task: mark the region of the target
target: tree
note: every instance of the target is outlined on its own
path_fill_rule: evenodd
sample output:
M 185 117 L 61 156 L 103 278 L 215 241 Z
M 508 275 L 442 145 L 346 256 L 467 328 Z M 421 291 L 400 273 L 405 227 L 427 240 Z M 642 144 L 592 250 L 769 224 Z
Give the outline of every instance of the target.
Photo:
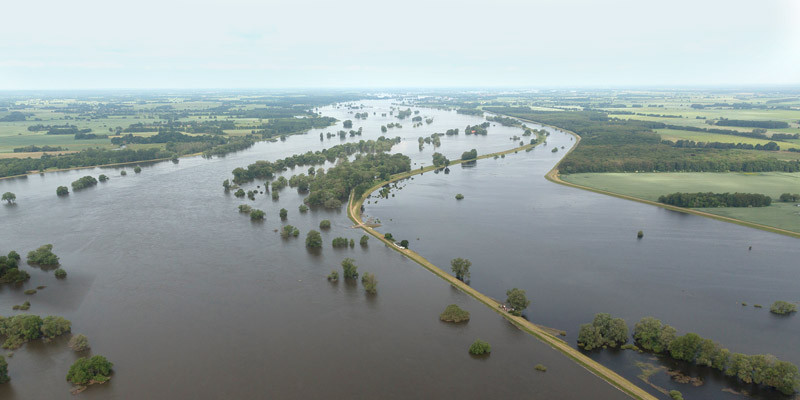
M 110 379 L 110 375 L 113 364 L 100 354 L 87 359 L 83 357 L 76 360 L 70 368 L 66 377 L 66 380 L 76 385 L 85 385 L 97 382 L 98 383 L 106 382 Z
M 609 346 L 613 348 L 618 346 L 627 342 L 628 338 L 628 329 L 625 321 L 620 318 L 612 318 L 610 314 L 604 313 L 598 313 L 591 324 L 583 324 L 580 328 L 578 338 L 578 344 L 586 350 Z
M 280 219 L 282 220 L 286 220 L 288 215 L 288 210 L 287 210 L 284 208 L 282 208 L 279 212 Z
M 37 249 L 28 253 L 27 258 L 27 262 L 30 264 L 42 266 L 55 266 L 59 265 L 59 258 L 52 252 L 53 244 L 47 244 L 41 246 Z
M 325 219 L 320 222 L 319 227 L 321 229 L 330 229 L 331 225 L 331 223 L 329 220 Z
M 491 352 L 491 346 L 486 342 L 478 339 L 469 347 L 469 353 L 473 355 L 481 355 L 486 354 Z
M 108 180 L 110 178 L 104 174 L 102 174 L 98 176 L 98 180 L 101 182 L 104 182 Z
M 668 349 L 671 357 L 680 360 L 686 361 L 691 363 L 695 361 L 702 339 L 700 336 L 694 333 L 689 333 L 675 338 L 670 344 Z
M 400 241 L 400 246 L 401 246 L 407 249 L 409 247 L 409 243 L 407 239 L 406 241 L 405 239 Z
M 251 210 L 250 215 L 251 220 L 258 221 L 264 220 L 265 216 L 265 212 L 262 210 L 258 209 L 255 209 Z
M 62 268 L 57 268 L 54 272 L 55 277 L 59 279 L 61 279 L 66 278 L 67 274 L 65 270 Z
M 0 356 L 0 384 L 8 382 L 10 379 L 8 375 L 8 365 L 3 356 Z
M 354 262 L 353 258 L 346 258 L 342 261 L 341 265 L 343 269 L 343 277 L 346 279 L 356 279 L 358 276 L 357 267 Z
M 362 275 L 362 284 L 365 290 L 369 294 L 376 294 L 378 281 L 375 276 L 376 275 L 366 272 Z
M 304 213 L 308 211 L 308 207 L 304 204 L 301 204 L 299 207 L 299 211 L 300 213 Z
M 348 243 L 348 239 L 344 237 L 337 237 L 332 240 L 332 246 L 335 248 L 347 247 Z
M 368 244 L 369 236 L 367 235 L 362 235 L 362 237 L 360 239 L 360 245 L 363 246 L 367 246 Z
M 461 160 L 473 160 L 477 158 L 477 150 L 475 149 L 471 149 L 473 150 L 467 151 L 462 153 Z
M 394 239 L 391 233 L 385 233 L 384 236 L 384 238 L 388 240 L 393 241 Z
M 321 248 L 322 244 L 322 240 L 320 232 L 315 230 L 311 230 L 307 233 L 306 242 L 306 247 L 311 248 Z
M 79 352 L 87 350 L 90 348 L 88 340 L 86 336 L 82 334 L 74 335 L 70 338 L 68 343 L 69 347 L 73 349 L 74 351 Z
M 780 315 L 784 315 L 793 313 L 797 311 L 797 305 L 784 301 L 775 301 L 770 308 L 770 312 L 776 314 Z
M 470 277 L 470 271 L 471 263 L 468 259 L 456 258 L 451 261 L 451 268 L 457 279 L 463 281 Z
M 299 236 L 299 229 L 291 225 L 286 225 L 281 229 L 280 236 L 285 239 L 290 237 L 291 236 L 295 237 Z
M 140 166 L 136 166 L 134 169 L 134 172 L 138 174 L 138 172 L 139 174 L 142 170 Z
M 634 339 L 638 346 L 646 350 L 657 353 L 661 353 L 667 350 L 669 345 L 676 336 L 676 329 L 668 325 L 662 325 L 661 321 L 652 317 L 645 317 L 635 324 L 633 335 Z
M 530 305 L 530 301 L 526 297 L 526 292 L 523 290 L 515 288 L 506 291 L 507 297 L 506 303 L 513 309 L 510 312 L 514 315 L 518 316 L 521 315 L 521 312 Z
M 343 127 L 346 129 L 351 129 L 353 125 L 352 120 L 345 120 L 343 123 Z
M 6 201 L 9 205 L 10 204 L 14 203 L 16 199 L 16 195 L 14 193 L 10 192 L 5 192 L 2 196 L 2 201 Z
M 43 323 L 41 327 L 42 335 L 46 338 L 53 338 L 68 332 L 71 330 L 71 322 L 63 317 L 57 316 L 48 316 L 43 319 Z
M 64 196 L 69 194 L 69 191 L 67 187 L 65 186 L 58 186 L 57 189 L 57 196 Z

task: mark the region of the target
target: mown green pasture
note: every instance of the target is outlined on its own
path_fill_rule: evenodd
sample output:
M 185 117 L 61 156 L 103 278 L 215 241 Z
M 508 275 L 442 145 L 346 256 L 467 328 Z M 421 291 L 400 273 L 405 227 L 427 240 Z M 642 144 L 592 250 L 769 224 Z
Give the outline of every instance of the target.
M 773 203 L 769 207 L 755 208 L 704 208 L 700 210 L 719 215 L 793 231 L 800 233 L 800 208 L 793 203 L 783 203 L 776 201 L 782 192 L 800 193 L 800 173 L 766 172 L 762 173 L 589 173 L 562 175 L 561 179 L 575 184 L 654 201 L 661 195 L 677 192 L 741 192 L 766 194 L 773 198 Z

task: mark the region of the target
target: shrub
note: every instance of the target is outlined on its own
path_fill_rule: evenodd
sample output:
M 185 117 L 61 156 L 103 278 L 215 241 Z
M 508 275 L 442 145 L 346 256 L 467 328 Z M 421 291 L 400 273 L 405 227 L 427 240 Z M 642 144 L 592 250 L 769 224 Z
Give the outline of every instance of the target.
M 306 247 L 311 248 L 321 248 L 322 244 L 322 240 L 320 232 L 314 230 L 310 230 L 307 235 L 306 240 Z
M 61 279 L 66 278 L 67 274 L 65 270 L 62 268 L 57 268 L 54 272 L 55 277 L 59 279 Z
M 680 391 L 674 390 L 670 390 L 669 392 L 669 396 L 674 400 L 684 400 L 684 399 Z
M 37 290 L 33 289 L 29 289 L 24 291 L 24 294 L 28 295 L 32 295 L 37 293 Z
M 238 206 L 238 209 L 240 213 L 248 213 L 248 214 L 252 211 L 252 207 L 246 204 L 242 204 Z
M 460 200 L 464 199 L 464 195 L 460 193 L 459 193 L 455 195 L 455 198 L 458 200 Z
M 121 176 L 126 176 L 127 174 L 126 170 L 121 170 L 120 173 Z
M 98 176 L 98 180 L 101 182 L 104 182 L 108 180 L 110 178 L 104 174 L 102 174 Z
M 134 169 L 134 172 L 138 174 L 139 172 L 140 174 L 142 170 L 140 166 L 136 166 Z
M 334 270 L 332 270 L 330 274 L 326 278 L 330 281 L 338 281 L 339 277 L 339 275 L 338 271 Z
M 330 229 L 331 225 L 331 223 L 329 220 L 325 219 L 320 222 L 319 227 L 321 229 Z
M 536 368 L 534 369 L 541 372 L 545 372 L 547 371 L 547 367 L 541 364 L 537 364 L 534 368 Z
M 477 339 L 469 348 L 469 353 L 473 355 L 480 355 L 487 354 L 491 352 L 491 347 L 487 342 Z
M 73 349 L 74 351 L 79 352 L 84 351 L 90 348 L 88 340 L 86 336 L 82 334 L 74 335 L 70 338 L 68 343 L 69 347 Z
M 104 357 L 97 355 L 88 359 L 83 357 L 78 359 L 70 368 L 66 377 L 66 380 L 76 385 L 86 385 L 96 382 L 101 383 L 109 380 L 111 371 L 113 364 Z
M 360 245 L 363 246 L 367 246 L 369 238 L 369 236 L 367 235 L 362 235 L 362 237 L 360 239 Z
M 641 239 L 642 237 L 643 239 L 643 231 L 641 230 L 640 229 L 637 233 L 637 238 Z
M 777 301 L 772 304 L 770 308 L 770 312 L 776 314 L 780 315 L 784 315 L 793 313 L 797 311 L 797 305 L 784 301 Z
M 280 219 L 282 220 L 286 220 L 288 215 L 288 210 L 287 210 L 284 208 L 282 208 L 279 212 Z
M 462 309 L 455 304 L 452 304 L 447 306 L 443 313 L 440 314 L 440 320 L 447 322 L 454 322 L 456 323 L 469 321 L 470 317 L 470 313 Z
M 299 207 L 299 212 L 304 213 L 308 211 L 308 207 L 304 204 L 301 204 Z
M 67 187 L 65 186 L 58 186 L 57 189 L 56 194 L 57 192 L 57 196 L 64 196 L 69 194 L 69 191 Z
M 241 198 L 245 196 L 245 192 L 243 189 L 239 188 L 235 193 L 234 191 L 234 196 L 238 198 Z

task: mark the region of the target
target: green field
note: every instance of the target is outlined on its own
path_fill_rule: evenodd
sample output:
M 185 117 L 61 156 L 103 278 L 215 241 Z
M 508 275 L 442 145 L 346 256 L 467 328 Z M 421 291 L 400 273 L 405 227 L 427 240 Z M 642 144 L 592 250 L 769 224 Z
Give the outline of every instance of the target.
M 673 141 L 682 140 L 691 140 L 697 142 L 710 142 L 733 143 L 742 143 L 755 145 L 760 144 L 764 145 L 770 142 L 769 140 L 729 135 L 690 131 L 667 129 L 657 129 L 656 132 L 660 134 L 663 140 L 669 140 Z M 796 143 L 797 139 L 790 142 L 784 141 L 776 141 L 781 149 L 796 148 L 800 148 L 800 144 Z
M 784 192 L 800 193 L 800 173 L 768 172 L 764 173 L 594 173 L 561 175 L 562 180 L 572 183 L 649 200 L 656 201 L 660 195 L 677 192 L 738 192 L 759 193 L 769 195 L 775 200 Z M 800 208 L 793 204 L 774 201 L 771 206 L 760 208 L 707 208 L 699 210 L 719 215 L 793 231 L 800 233 Z

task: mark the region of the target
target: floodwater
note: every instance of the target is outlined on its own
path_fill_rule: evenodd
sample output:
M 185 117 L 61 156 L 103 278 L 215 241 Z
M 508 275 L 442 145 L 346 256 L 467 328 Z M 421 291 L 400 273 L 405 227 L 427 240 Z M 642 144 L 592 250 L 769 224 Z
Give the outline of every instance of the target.
M 623 394 L 551 348 L 509 324 L 503 318 L 404 257 L 371 239 L 369 246 L 335 250 L 329 244 L 334 236 L 358 239 L 364 232 L 352 229 L 344 211 L 313 210 L 303 215 L 296 210 L 303 200 L 293 189 L 285 188 L 277 202 L 262 194 L 252 202 L 224 193 L 221 184 L 234 168 L 262 159 L 271 160 L 340 143 L 340 138 L 319 140 L 319 132 L 337 132 L 338 126 L 290 137 L 285 142 L 261 143 L 245 151 L 209 160 L 196 157 L 144 166 L 141 174 L 118 175 L 121 168 L 100 168 L 52 173 L 0 181 L 0 192 L 15 191 L 18 205 L 0 207 L 0 252 L 15 250 L 22 254 L 51 242 L 69 277 L 57 281 L 51 272 L 25 266 L 33 278 L 21 287 L 0 286 L 0 315 L 13 315 L 12 306 L 30 300 L 32 314 L 64 316 L 73 322 L 73 332 L 87 334 L 94 354 L 102 354 L 115 364 L 113 380 L 78 395 L 85 399 L 264 398 L 524 398 L 544 399 L 625 398 Z M 77 355 L 66 346 L 66 336 L 47 344 L 37 340 L 16 350 L 7 359 L 12 381 L 0 387 L 0 399 L 73 398 L 64 376 Z M 406 138 L 396 151 L 407 151 L 416 163 L 430 164 L 432 145 L 418 150 L 416 137 L 481 122 L 480 118 L 424 109 L 421 115 L 434 116 L 434 124 L 412 129 L 410 120 L 386 135 Z M 473 147 L 484 153 L 515 146 L 509 139 L 520 130 L 496 126 L 487 137 L 443 137 L 440 151 L 452 159 Z M 346 257 L 354 258 L 361 272 L 374 272 L 379 280 L 377 296 L 367 296 L 359 283 L 329 283 L 324 277 Z M 390 101 L 363 102 L 376 112 L 365 121 L 354 120 L 354 129 L 364 125 L 363 139 L 378 138 L 381 126 L 398 119 L 380 114 L 389 111 Z M 54 189 L 85 175 L 109 174 L 111 180 L 60 199 Z M 304 236 L 324 219 L 331 219 L 332 229 L 322 233 L 326 245 L 319 253 L 306 250 Z M 440 322 L 437 315 L 452 302 L 471 312 L 472 320 L 460 326 Z M 289 209 L 288 223 L 300 228 L 301 237 L 283 240 L 276 231 L 284 224 L 278 218 L 279 208 Z M 467 354 L 468 347 L 478 337 L 492 344 L 492 355 L 476 359 Z M 267 211 L 266 222 L 254 223 L 236 211 L 242 203 Z M 351 116 L 346 108 L 326 107 L 321 112 L 344 120 Z M 48 286 L 30 297 L 22 291 L 42 285 Z M 549 368 L 545 374 L 533 369 L 540 362 Z M 453 242 L 453 253 L 461 253 L 462 243 Z M 481 276 L 477 264 L 473 280 Z M 433 228 L 428 224 L 416 234 Z
M 550 183 L 543 177 L 574 143 L 568 134 L 553 131 L 546 146 L 494 160 L 486 158 L 469 167 L 455 166 L 448 175 L 429 173 L 399 183 L 387 200 L 374 193 L 366 205 L 365 215 L 381 220 L 380 232 L 391 232 L 396 240 L 409 239 L 411 248 L 435 264 L 448 270 L 451 258 L 461 257 L 472 260 L 471 286 L 494 298 L 504 299 L 506 290 L 516 287 L 526 290 L 532 303 L 525 315 L 536 323 L 568 331 L 566 339 L 575 346 L 579 325 L 590 322 L 595 313 L 606 312 L 626 320 L 632 332 L 635 321 L 651 315 L 677 328 L 680 335 L 691 331 L 716 341 L 733 351 L 748 354 L 768 353 L 800 365 L 800 316 L 779 317 L 769 313 L 768 306 L 777 300 L 800 301 L 800 242 L 793 238 Z M 706 381 L 699 387 L 672 382 L 662 371 L 650 380 L 660 387 L 679 390 L 688 398 L 742 398 L 723 389 L 749 392 L 758 398 L 783 398 L 778 392 L 739 384 L 707 368 L 691 368 L 631 352 L 597 351 L 589 354 L 643 387 L 636 361 L 679 368 Z M 453 197 L 460 192 L 466 197 L 460 202 Z M 635 236 L 640 229 L 645 232 L 641 241 Z

